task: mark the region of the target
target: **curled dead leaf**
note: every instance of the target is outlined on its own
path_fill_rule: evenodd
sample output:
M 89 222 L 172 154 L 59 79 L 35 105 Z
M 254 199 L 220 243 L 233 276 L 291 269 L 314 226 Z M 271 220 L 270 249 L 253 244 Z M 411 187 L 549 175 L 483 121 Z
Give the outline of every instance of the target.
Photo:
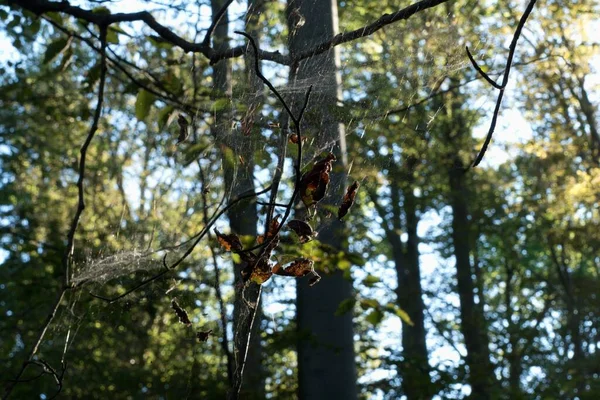
M 342 219 L 348 212 L 354 203 L 357 192 L 360 185 L 356 180 L 352 185 L 348 187 L 341 204 L 338 210 L 338 219 Z
M 300 220 L 295 219 L 288 222 L 287 225 L 299 238 L 300 243 L 306 243 L 313 239 L 316 235 L 311 226 L 307 222 Z
M 207 340 L 211 333 L 212 335 L 212 330 L 207 330 L 209 331 L 198 331 L 196 334 L 197 339 L 201 342 L 206 342 Z
M 269 264 L 268 258 L 264 257 L 258 260 L 255 259 L 254 262 L 248 262 L 245 268 L 241 272 L 242 277 L 244 282 L 252 281 L 260 285 L 267 281 L 273 274 L 273 272 Z
M 308 209 L 316 204 L 325 196 L 330 180 L 329 174 L 332 169 L 332 162 L 336 160 L 336 158 L 333 153 L 328 153 L 326 157 L 313 165 L 312 169 L 303 175 L 301 179 L 299 189 L 302 201 Z
M 289 143 L 296 144 L 298 143 L 298 138 L 300 137 L 296 134 L 290 134 L 288 138 Z M 306 136 L 300 136 L 303 143 L 308 139 Z
M 180 114 L 178 117 L 178 121 L 180 132 L 179 130 L 179 134 L 176 145 L 177 144 L 179 144 L 186 140 L 189 136 L 189 123 L 186 118 L 182 115 Z
M 179 305 L 175 299 L 172 299 L 171 304 L 172 309 L 174 310 L 176 314 L 179 319 L 179 322 L 189 326 L 192 324 L 186 311 L 182 308 Z
M 295 260 L 285 268 L 281 268 L 279 264 L 274 267 L 272 273 L 282 276 L 299 277 L 310 275 L 309 285 L 312 286 L 318 282 L 321 278 L 314 270 L 314 263 L 312 260 L 302 257 Z
M 234 252 L 241 251 L 243 248 L 242 244 L 239 238 L 236 234 L 221 234 L 216 228 L 215 231 L 219 244 L 227 251 L 232 251 Z

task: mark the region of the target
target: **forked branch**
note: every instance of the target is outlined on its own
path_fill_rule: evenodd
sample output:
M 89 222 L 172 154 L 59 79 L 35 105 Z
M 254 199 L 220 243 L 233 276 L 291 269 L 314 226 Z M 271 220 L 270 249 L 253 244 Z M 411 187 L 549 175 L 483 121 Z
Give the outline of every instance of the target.
M 497 99 L 490 126 L 484 142 L 473 164 L 473 167 L 478 166 L 482 160 L 491 141 L 496 125 L 505 89 L 508 82 L 510 72 L 518 40 L 521 34 L 523 28 L 537 0 L 530 0 L 530 1 L 519 22 L 516 30 L 513 36 L 509 49 L 507 64 L 503 76 L 502 83 L 498 85 L 486 74 L 482 71 L 473 58 L 467 47 L 467 53 L 476 70 L 495 88 L 499 90 L 499 93 Z

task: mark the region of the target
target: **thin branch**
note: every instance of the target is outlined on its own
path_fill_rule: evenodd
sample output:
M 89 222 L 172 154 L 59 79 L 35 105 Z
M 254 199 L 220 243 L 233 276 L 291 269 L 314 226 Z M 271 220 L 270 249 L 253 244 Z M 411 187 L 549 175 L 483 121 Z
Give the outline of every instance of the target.
M 8 5 L 16 5 L 28 10 L 38 15 L 51 12 L 63 13 L 95 24 L 99 26 L 108 26 L 115 23 L 140 21 L 143 22 L 163 39 L 187 52 L 201 53 L 214 64 L 222 59 L 239 57 L 247 52 L 246 48 L 242 46 L 226 50 L 218 53 L 211 47 L 202 43 L 194 43 L 187 40 L 176 34 L 169 28 L 159 23 L 148 11 L 144 11 L 132 13 L 97 13 L 92 10 L 87 10 L 76 6 L 72 6 L 68 1 L 54 2 L 43 0 L 8 0 Z M 260 53 L 260 58 L 277 62 L 285 65 L 289 64 L 288 57 L 283 56 L 280 52 L 263 52 Z
M 99 26 L 108 26 L 114 23 L 142 21 L 163 39 L 187 52 L 201 53 L 214 64 L 223 59 L 234 58 L 244 55 L 249 51 L 247 46 L 240 46 L 218 52 L 209 46 L 210 38 L 212 32 L 208 32 L 202 43 L 195 43 L 188 41 L 175 33 L 167 27 L 161 24 L 147 11 L 128 13 L 103 14 L 71 5 L 68 1 L 54 2 L 43 0 L 8 0 L 8 5 L 17 5 L 38 15 L 50 12 L 60 12 L 95 24 Z M 419 12 L 440 5 L 450 0 L 422 0 L 390 14 L 385 14 L 372 23 L 356 30 L 342 34 L 337 35 L 331 39 L 317 45 L 312 49 L 296 54 L 292 57 L 284 55 L 279 52 L 258 51 L 258 58 L 276 62 L 283 65 L 292 65 L 300 61 L 323 53 L 338 45 L 349 42 L 368 36 L 389 25 L 401 20 L 406 20 Z M 217 24 L 219 20 L 215 19 L 212 24 Z
M 371 24 L 364 26 L 353 31 L 337 35 L 331 39 L 316 46 L 315 48 L 292 55 L 292 63 L 296 63 L 300 61 L 323 53 L 338 45 L 356 40 L 370 35 L 378 31 L 386 26 L 402 20 L 406 20 L 419 12 L 429 9 L 449 1 L 450 0 L 421 0 L 391 14 L 385 14 Z
M 259 285 L 253 312 L 251 313 L 250 318 L 247 318 L 247 323 L 243 325 L 241 330 L 238 333 L 238 337 L 244 338 L 242 354 L 242 361 L 234 376 L 234 383 L 232 388 L 228 395 L 229 400 L 238 400 L 243 380 L 243 375 L 247 359 L 252 330 L 256 317 L 259 308 L 259 304 L 262 292 L 262 285 Z
M 237 334 L 243 346 L 241 364 L 235 371 L 233 388 L 228 395 L 228 399 L 238 399 L 243 380 L 243 375 L 247 358 L 248 349 L 263 287 L 259 285 L 254 304 L 254 310 Z M 253 271 L 264 258 L 269 256 L 272 243 L 277 240 L 280 232 L 291 212 L 295 199 L 298 195 L 301 179 L 302 147 L 302 140 L 298 140 L 297 145 L 298 152 L 295 167 L 295 178 L 294 190 L 289 202 L 285 207 L 285 213 L 275 232 L 271 232 L 271 238 L 264 243 L 243 251 L 249 252 L 255 249 L 262 249 L 252 268 Z M 297 116 L 292 112 L 291 108 L 273 85 L 260 71 L 258 46 L 253 38 L 245 32 L 236 31 L 235 33 L 242 35 L 248 39 L 254 52 L 254 61 L 255 73 L 278 99 L 294 124 L 296 134 L 301 138 L 301 121 L 309 101 L 312 85 L 307 91 L 301 108 Z M 276 204 L 276 196 L 280 182 L 285 160 L 285 142 L 283 142 L 283 150 L 279 157 L 278 168 L 273 179 L 270 203 Z M 265 236 L 267 236 L 275 205 L 270 205 L 267 215 Z M 282 134 L 282 140 L 287 141 L 287 136 Z
M 57 297 L 38 335 L 36 342 L 30 351 L 26 359 L 23 363 L 20 370 L 12 381 L 10 381 L 5 390 L 2 400 L 8 399 L 17 383 L 23 382 L 21 378 L 26 369 L 32 362 L 33 357 L 37 352 L 49 327 L 53 320 L 61 303 L 67 289 L 63 288 Z
M 216 14 L 214 17 L 212 22 L 208 29 L 202 42 L 203 46 L 209 47 L 213 31 L 219 23 L 220 21 L 227 11 L 228 8 L 234 0 L 227 0 Z
M 295 132 L 298 138 L 302 138 L 301 131 L 301 121 L 308 104 L 312 88 L 312 84 L 308 89 L 305 95 L 304 101 L 297 117 L 292 111 L 290 107 L 277 90 L 265 76 L 260 72 L 258 56 L 260 50 L 253 38 L 245 32 L 236 31 L 234 32 L 245 37 L 249 40 L 255 55 L 254 59 L 255 65 L 255 73 L 278 99 L 291 119 L 294 124 Z M 298 194 L 301 179 L 302 147 L 302 140 L 298 140 L 297 145 L 297 161 L 295 165 L 295 183 L 293 192 L 283 217 L 277 229 L 272 235 L 270 239 L 258 245 L 242 251 L 247 252 L 262 248 L 263 252 L 258 258 L 257 262 L 264 256 L 264 252 L 271 244 L 277 237 L 283 227 L 285 222 L 289 216 L 293 207 L 294 202 Z M 277 192 L 279 181 L 273 182 L 274 191 Z M 273 210 L 271 209 L 267 215 L 273 215 Z M 271 203 L 275 203 L 275 199 L 271 198 Z
M 84 185 L 86 162 L 87 152 L 90 144 L 97 131 L 102 110 L 107 70 L 106 61 L 106 27 L 101 28 L 100 38 L 101 40 L 101 68 L 98 95 L 97 103 L 90 130 L 80 150 L 79 171 L 79 175 L 77 183 L 78 191 L 78 205 L 67 236 L 68 240 L 67 246 L 63 255 L 62 262 L 65 271 L 64 286 L 70 287 L 70 263 L 74 248 L 74 238 L 79 222 L 81 216 L 85 208 L 85 198 Z
M 499 85 L 487 74 L 481 69 L 473 57 L 467 45 L 466 47 L 466 51 L 469 59 L 476 70 L 488 83 L 494 87 L 499 90 L 501 90 L 505 87 Z
M 523 28 L 529 16 L 530 15 L 537 0 L 530 0 L 530 1 L 519 22 L 510 45 L 506 69 L 505 69 L 495 108 L 489 130 L 485 140 L 473 164 L 473 167 L 478 166 L 482 160 L 491 140 L 496 126 L 499 113 L 505 88 L 507 84 L 517 43 Z

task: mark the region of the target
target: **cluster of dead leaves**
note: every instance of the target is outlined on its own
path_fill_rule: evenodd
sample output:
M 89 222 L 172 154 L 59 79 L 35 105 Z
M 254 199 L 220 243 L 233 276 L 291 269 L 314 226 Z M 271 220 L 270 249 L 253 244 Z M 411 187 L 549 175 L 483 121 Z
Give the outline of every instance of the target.
M 304 174 L 301 179 L 299 189 L 301 198 L 304 204 L 310 212 L 322 200 L 326 193 L 330 182 L 330 173 L 332 170 L 332 163 L 337 159 L 333 153 L 328 153 L 324 158 L 314 164 L 310 171 Z M 346 215 L 353 204 L 360 184 L 356 180 L 352 185 L 348 187 L 338 211 L 338 219 L 342 219 Z
M 317 283 L 321 278 L 314 270 L 314 265 L 313 261 L 302 257 L 298 258 L 283 268 L 278 262 L 274 266 L 270 260 L 274 249 L 278 246 L 280 241 L 279 236 L 280 227 L 279 216 L 276 216 L 271 222 L 267 233 L 257 237 L 257 244 L 267 243 L 259 256 L 250 251 L 244 251 L 242 244 L 239 238 L 236 234 L 223 234 L 216 230 L 215 231 L 218 240 L 223 249 L 238 254 L 242 260 L 246 263 L 246 267 L 241 271 L 242 277 L 244 282 L 252 281 L 258 284 L 262 284 L 275 275 L 294 277 L 298 278 L 310 275 L 309 284 L 311 286 Z M 288 225 L 299 237 L 302 244 L 316 236 L 309 225 L 302 221 L 297 220 L 292 220 Z
M 251 281 L 261 285 L 274 275 L 293 277 L 310 276 L 309 285 L 311 286 L 317 283 L 322 278 L 315 272 L 313 261 L 303 257 L 297 258 L 285 267 L 278 263 L 272 264 L 271 259 L 272 253 L 280 243 L 280 237 L 281 224 L 279 216 L 275 216 L 270 223 L 269 228 L 265 235 L 261 235 L 256 238 L 257 245 L 264 245 L 260 250 L 260 255 L 248 250 L 244 250 L 241 240 L 235 233 L 224 234 L 215 229 L 218 242 L 224 250 L 237 254 L 246 265 L 241 272 L 244 283 Z M 336 158 L 333 153 L 328 153 L 324 158 L 314 163 L 313 167 L 301 177 L 298 189 L 302 201 L 310 213 L 325 196 L 330 182 L 330 174 L 332 170 L 332 165 Z M 318 235 L 307 221 L 295 219 L 288 222 L 287 227 L 296 234 L 301 244 L 307 243 Z M 342 219 L 348 213 L 354 202 L 359 186 L 357 181 L 348 187 L 338 211 L 338 218 Z M 295 141 L 299 141 L 296 136 Z

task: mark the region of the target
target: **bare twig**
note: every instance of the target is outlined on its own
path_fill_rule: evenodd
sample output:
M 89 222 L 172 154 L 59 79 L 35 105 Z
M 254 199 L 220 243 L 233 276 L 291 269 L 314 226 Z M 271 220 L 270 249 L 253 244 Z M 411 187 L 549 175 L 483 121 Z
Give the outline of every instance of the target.
M 491 140 L 497 123 L 498 116 L 504 93 L 505 88 L 507 84 L 517 43 L 523 28 L 529 16 L 530 15 L 537 0 L 530 0 L 530 1 L 519 22 L 510 45 L 506 68 L 503 77 L 502 82 L 500 85 L 499 92 L 490 127 L 484 142 L 473 164 L 473 167 L 477 166 L 482 160 Z M 495 84 L 494 87 L 498 87 Z
M 7 386 L 3 399 L 7 399 L 25 371 L 28 365 L 30 365 L 42 342 L 48 329 L 52 322 L 67 290 L 72 289 L 71 274 L 70 267 L 71 259 L 74 249 L 74 237 L 81 215 L 85 209 L 84 186 L 85 172 L 87 151 L 92 140 L 98 128 L 103 103 L 107 69 L 106 64 L 106 41 L 107 25 L 100 25 L 101 53 L 101 68 L 97 103 L 91 127 L 87 136 L 80 150 L 79 171 L 79 175 L 77 183 L 78 191 L 78 205 L 67 236 L 67 244 L 62 259 L 62 265 L 64 273 L 64 278 L 62 287 L 42 327 L 35 343 L 13 382 Z
M 480 75 L 491 85 L 495 88 L 499 90 L 503 90 L 503 86 L 499 85 L 487 74 L 481 69 L 473 57 L 467 45 L 465 48 L 469 59 L 473 66 Z
M 235 370 L 233 385 L 228 395 L 229 400 L 238 400 L 243 381 L 243 377 L 245 366 L 246 365 L 248 352 L 252 331 L 256 317 L 262 292 L 262 285 L 259 285 L 254 304 L 254 308 L 250 316 L 247 321 L 238 332 L 237 337 L 241 338 L 242 356 L 240 365 Z
M 312 89 L 311 85 L 306 93 L 303 104 L 297 116 L 292 111 L 290 107 L 277 90 L 265 76 L 260 71 L 258 58 L 259 50 L 257 45 L 252 37 L 246 33 L 238 31 L 234 32 L 245 37 L 249 40 L 255 55 L 255 73 L 278 99 L 293 122 L 296 134 L 298 138 L 302 138 L 301 131 L 301 122 L 309 100 Z M 272 234 L 271 238 L 263 243 L 248 249 L 244 249 L 244 253 L 261 248 L 266 250 L 276 238 L 290 214 L 295 200 L 298 194 L 301 179 L 302 149 L 302 140 L 298 140 L 297 145 L 298 152 L 295 166 L 295 183 L 293 192 L 281 222 L 276 231 Z M 279 181 L 274 181 L 273 185 L 275 194 L 277 192 Z M 274 207 L 271 208 L 267 215 L 272 216 Z M 272 197 L 270 203 L 276 203 Z M 270 222 L 268 217 L 267 226 L 267 230 Z M 260 260 L 264 253 L 257 259 Z

